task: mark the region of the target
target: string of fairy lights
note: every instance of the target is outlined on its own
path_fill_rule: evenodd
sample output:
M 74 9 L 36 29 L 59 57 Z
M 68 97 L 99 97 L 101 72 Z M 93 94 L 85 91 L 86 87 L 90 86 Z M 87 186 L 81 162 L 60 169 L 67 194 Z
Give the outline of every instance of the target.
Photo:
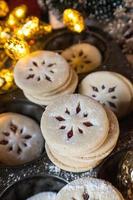
M 41 36 L 44 37 L 48 34 L 52 32 L 52 27 L 51 25 L 41 21 L 38 17 L 34 16 L 28 16 L 27 18 L 27 12 L 28 10 L 26 5 L 21 5 L 15 8 L 10 12 L 9 9 L 8 5 L 5 0 L 0 0 L 0 49 L 3 53 L 0 58 L 0 59 L 4 59 L 5 55 L 12 59 L 13 63 L 13 64 L 18 60 L 28 54 L 32 51 L 31 45 L 35 43 L 35 39 Z M 83 16 L 77 10 L 71 9 L 66 9 L 63 14 L 63 22 L 66 27 L 71 30 L 71 31 L 80 33 L 81 32 L 85 29 L 85 22 Z M 13 89 L 15 86 L 13 76 L 13 66 L 9 67 L 8 69 L 4 68 L 2 60 L 0 60 L 0 94 L 2 94 L 8 91 Z

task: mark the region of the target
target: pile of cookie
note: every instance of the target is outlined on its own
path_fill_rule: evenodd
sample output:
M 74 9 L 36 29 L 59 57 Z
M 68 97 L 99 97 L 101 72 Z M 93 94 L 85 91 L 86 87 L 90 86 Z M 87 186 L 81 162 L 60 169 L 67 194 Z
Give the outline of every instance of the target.
M 130 80 L 127 79 L 127 78 L 120 74 L 114 72 L 104 71 L 97 71 L 99 72 L 94 72 L 86 76 L 81 82 L 79 86 L 79 93 L 83 95 L 86 95 L 94 99 L 99 102 L 105 106 L 109 107 L 117 116 L 117 117 L 121 118 L 130 113 L 133 109 L 133 86 Z
M 17 86 L 23 90 L 25 96 L 31 101 L 37 104 L 43 105 L 47 105 L 55 99 L 65 94 L 70 94 L 74 92 L 77 86 L 78 82 L 78 77 L 75 71 L 72 69 L 64 58 L 58 54 L 50 51 L 36 51 L 19 60 L 16 65 L 14 71 L 14 76 Z
M 97 166 L 105 157 L 109 155 L 114 148 L 117 142 L 119 135 L 119 127 L 117 119 L 112 111 L 108 108 L 104 108 L 101 104 L 94 100 L 86 96 L 78 94 L 67 95 L 61 96 L 56 100 L 48 106 L 43 114 L 41 121 L 41 130 L 46 142 L 46 151 L 49 158 L 54 164 L 64 170 L 75 172 L 81 172 L 86 171 Z
M 112 185 L 108 182 L 100 179 L 92 178 L 86 177 L 88 178 L 81 178 L 71 182 L 61 189 L 57 195 L 56 200 L 66 200 L 70 199 L 75 200 L 124 200 L 124 199 L 121 193 Z

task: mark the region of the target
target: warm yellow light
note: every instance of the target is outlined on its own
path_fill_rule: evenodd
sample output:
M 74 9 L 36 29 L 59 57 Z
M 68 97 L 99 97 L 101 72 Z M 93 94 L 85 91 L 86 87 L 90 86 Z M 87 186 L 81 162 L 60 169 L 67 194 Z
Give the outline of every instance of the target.
M 10 27 L 12 28 L 13 27 L 19 24 L 19 23 L 16 17 L 12 14 L 10 14 L 7 19 L 6 24 Z
M 72 31 L 80 33 L 81 32 L 85 29 L 85 22 L 83 17 L 77 10 L 71 9 L 66 9 L 63 14 L 63 23 Z
M 9 69 L 3 69 L 1 70 L 0 71 L 0 93 L 4 93 L 3 92 L 8 90 L 12 87 L 15 86 L 14 82 L 13 71 Z
M 1 46 L 0 53 L 0 69 L 3 68 L 4 64 L 7 60 L 8 57 L 7 56 L 3 48 L 3 44 L 2 46 L 0 45 Z
M 39 33 L 42 34 L 47 34 L 52 32 L 52 26 L 50 24 L 42 23 L 41 23 L 39 27 Z
M 0 88 L 4 86 L 5 82 L 5 79 L 1 77 L 0 78 Z
M 7 40 L 8 38 L 9 40 L 10 34 L 10 29 L 8 27 L 0 26 L 0 45 L 3 45 Z
M 29 46 L 26 41 L 25 41 L 21 39 L 15 38 L 11 38 L 8 40 L 7 41 L 4 46 L 6 54 L 10 57 L 15 60 L 17 60 L 25 56 L 29 53 Z
M 8 4 L 4 1 L 2 0 L 0 0 L 0 17 L 4 17 L 8 14 L 9 10 Z
M 79 24 L 75 24 L 74 27 L 75 32 L 79 32 L 80 34 L 81 30 L 81 25 Z
M 22 37 L 28 39 L 32 38 L 38 31 L 39 29 L 39 19 L 36 17 L 32 17 L 34 16 L 27 18 L 24 24 L 19 28 L 17 29 L 15 34 L 19 37 Z
M 17 7 L 12 11 L 12 13 L 16 18 L 20 19 L 24 19 L 26 16 L 27 10 L 27 6 L 26 5 L 22 5 Z
M 19 27 L 14 30 L 14 35 L 19 38 L 24 39 L 24 35 L 22 30 L 22 26 Z

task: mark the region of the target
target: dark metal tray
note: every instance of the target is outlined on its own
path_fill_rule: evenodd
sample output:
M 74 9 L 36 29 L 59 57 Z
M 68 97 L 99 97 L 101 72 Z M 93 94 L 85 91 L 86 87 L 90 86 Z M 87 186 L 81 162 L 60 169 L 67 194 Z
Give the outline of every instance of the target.
M 56 31 L 47 37 L 45 41 L 44 49 L 57 51 L 58 52 L 73 44 L 83 42 L 88 42 L 98 47 L 102 54 L 103 58 L 102 65 L 95 70 L 105 70 L 118 72 L 129 78 L 133 83 L 133 69 L 129 66 L 127 61 L 125 57 L 122 53 L 120 49 L 112 38 L 106 33 L 97 27 L 93 25 L 88 25 L 86 31 L 80 34 L 69 32 L 68 30 L 64 29 Z M 76 179 L 80 177 L 89 176 L 97 177 L 103 169 L 103 163 L 96 168 L 86 172 L 82 173 L 70 173 L 62 170 L 57 167 L 51 163 L 48 158 L 44 149 L 43 154 L 36 160 L 26 164 L 19 166 L 12 167 L 0 165 L 0 193 L 2 194 L 4 190 L 14 183 L 18 181 L 28 177 L 50 175 L 55 176 L 64 180 L 69 181 Z M 42 113 L 45 109 L 45 108 L 37 105 L 28 101 L 24 96 L 21 90 L 18 89 L 13 92 L 9 93 L 6 95 L 1 95 L 0 106 L 0 113 L 7 111 L 18 112 L 29 116 L 35 119 L 39 124 Z M 125 150 L 127 148 L 133 145 L 133 123 L 132 125 L 133 117 L 133 112 L 130 115 L 120 121 L 120 131 L 121 129 L 120 138 L 118 144 L 112 154 L 115 157 L 116 152 Z M 14 199 L 7 197 L 8 198 L 2 197 L 0 199 L 7 200 Z M 114 170 L 114 174 L 115 174 L 117 167 L 115 166 Z M 24 198 L 19 198 L 13 197 L 17 199 L 24 200 Z M 6 195 L 10 189 L 4 194 Z M 80 77 L 81 79 L 84 75 Z

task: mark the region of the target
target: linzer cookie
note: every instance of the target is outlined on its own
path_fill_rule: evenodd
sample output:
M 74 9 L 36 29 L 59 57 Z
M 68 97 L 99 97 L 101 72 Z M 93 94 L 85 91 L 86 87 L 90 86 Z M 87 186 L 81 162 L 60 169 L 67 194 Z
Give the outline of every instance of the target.
M 51 95 L 53 99 L 57 96 L 61 95 L 65 92 L 66 94 L 73 93 L 75 90 L 77 86 L 78 80 L 77 74 L 75 73 L 73 69 L 71 69 L 69 65 L 63 57 L 56 53 L 49 51 L 37 51 L 33 53 L 32 53 L 24 58 L 20 59 L 17 63 L 15 67 L 14 72 L 15 81 L 18 87 L 20 87 L 23 91 L 26 97 L 31 101 L 38 104 L 44 105 L 49 104 L 51 100 Z
M 79 93 L 86 95 L 96 100 L 104 105 L 109 107 L 112 111 L 116 113 L 118 117 L 122 117 L 129 113 L 132 109 L 133 95 L 133 86 L 131 82 L 127 79 L 121 75 L 116 73 L 104 71 L 99 71 L 101 72 L 95 72 L 91 74 L 90 74 L 83 79 L 79 87 Z
M 63 155 L 68 155 L 68 153 L 72 156 L 82 156 L 99 148 L 105 141 L 108 135 L 109 127 L 109 123 L 107 115 L 105 109 L 100 104 L 93 100 L 85 96 L 75 94 L 71 95 L 65 95 L 59 98 L 48 106 L 42 117 L 41 122 L 41 126 L 42 132 L 47 144 L 57 151 L 60 149 Z
M 52 192 L 42 192 L 40 193 L 39 193 L 27 199 L 28 200 L 56 200 L 56 193 Z
M 57 196 L 56 200 L 66 200 L 70 199 L 75 200 L 89 200 L 93 199 L 100 200 L 124 200 L 124 199 L 118 190 L 108 182 L 103 180 L 93 178 L 89 178 L 89 177 L 87 178 L 81 178 L 71 182 L 72 183 L 67 184 L 64 188 L 61 189 L 57 195 Z
M 42 136 L 41 131 L 39 126 L 35 121 L 28 117 L 15 113 L 2 113 L 4 114 L 0 114 L 0 128 L 1 126 L 0 133 L 0 162 L 10 165 L 16 165 L 25 163 L 37 158 L 42 152 L 43 150 L 44 144 L 44 140 Z
M 89 72 L 100 66 L 100 65 L 102 61 L 102 57 L 100 52 L 96 47 L 91 45 L 87 43 L 80 43 L 82 44 L 77 44 L 70 47 L 62 52 L 62 56 L 66 59 L 72 68 L 79 74 Z
M 81 172 L 89 170 L 95 167 L 106 157 L 113 151 L 117 142 L 119 134 L 119 126 L 118 121 L 114 113 L 109 109 L 104 107 L 100 104 L 94 100 L 86 96 L 75 94 L 71 95 L 65 95 L 59 98 L 48 106 L 45 111 L 42 117 L 41 122 L 41 126 L 42 132 L 46 142 L 45 148 L 49 158 L 53 163 L 62 169 L 68 171 L 77 172 Z

